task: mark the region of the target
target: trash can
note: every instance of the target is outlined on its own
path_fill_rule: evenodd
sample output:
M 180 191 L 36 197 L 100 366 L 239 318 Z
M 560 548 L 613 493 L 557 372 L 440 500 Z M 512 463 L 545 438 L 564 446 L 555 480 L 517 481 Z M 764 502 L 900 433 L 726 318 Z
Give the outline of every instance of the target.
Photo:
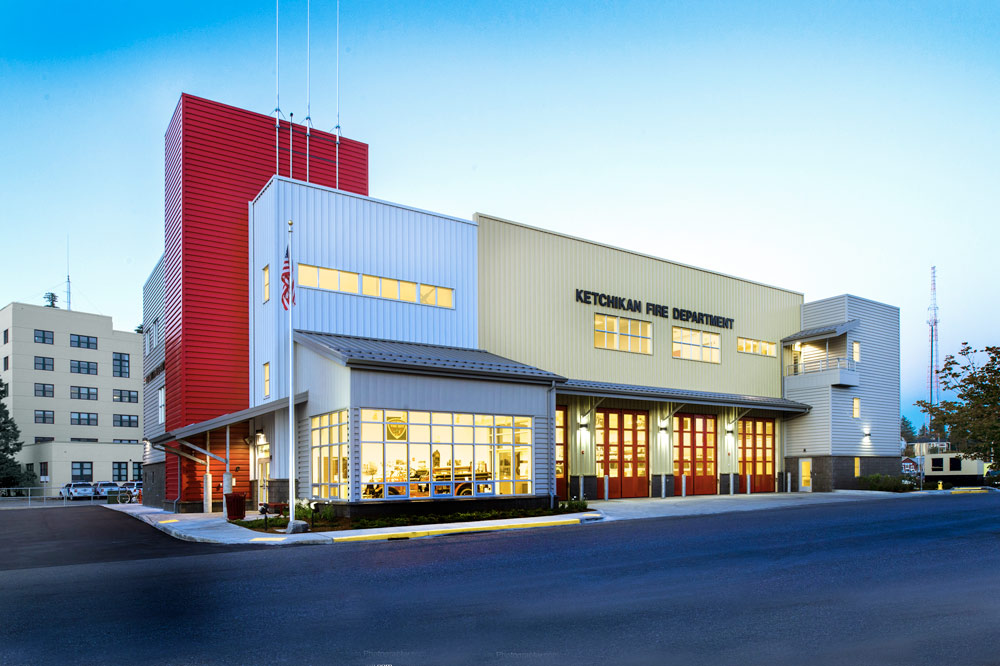
M 241 520 L 245 518 L 245 495 L 241 493 L 229 493 L 224 495 L 227 515 L 227 520 Z

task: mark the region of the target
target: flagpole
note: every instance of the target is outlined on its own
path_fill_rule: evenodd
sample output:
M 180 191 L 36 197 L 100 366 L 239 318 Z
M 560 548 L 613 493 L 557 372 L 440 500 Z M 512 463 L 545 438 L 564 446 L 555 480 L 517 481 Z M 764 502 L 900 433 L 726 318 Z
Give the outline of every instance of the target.
M 286 531 L 290 533 L 295 516 L 295 434 L 294 411 L 294 362 L 293 347 L 294 349 L 292 315 L 294 304 L 294 264 L 292 260 L 292 244 L 293 222 L 288 220 L 288 253 L 289 275 L 288 322 L 288 417 L 288 435 L 289 497 L 288 501 L 289 513 L 289 523 Z

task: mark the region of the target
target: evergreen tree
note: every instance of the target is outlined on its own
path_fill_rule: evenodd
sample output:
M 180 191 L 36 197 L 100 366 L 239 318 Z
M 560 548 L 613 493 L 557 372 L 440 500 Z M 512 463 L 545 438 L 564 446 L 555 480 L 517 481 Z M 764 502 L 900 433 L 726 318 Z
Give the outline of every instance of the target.
M 21 484 L 23 477 L 20 467 L 14 457 L 22 448 L 23 444 L 20 440 L 20 431 L 13 419 L 10 415 L 6 405 L 3 401 L 7 396 L 8 386 L 0 379 L 0 487 L 15 487 Z
M 901 433 L 901 438 L 908 443 L 914 442 L 917 436 L 912 423 L 905 415 L 901 415 L 900 424 Z

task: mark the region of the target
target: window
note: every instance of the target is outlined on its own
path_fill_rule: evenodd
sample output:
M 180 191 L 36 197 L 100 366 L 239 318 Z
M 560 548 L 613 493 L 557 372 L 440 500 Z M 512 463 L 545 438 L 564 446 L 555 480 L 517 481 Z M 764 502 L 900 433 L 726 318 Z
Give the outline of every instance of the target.
M 98 350 L 98 342 L 97 337 L 74 334 L 70 334 L 70 346 L 74 347 Z
M 113 427 L 138 427 L 138 415 L 131 415 L 113 414 Z
M 162 338 L 162 329 L 159 320 L 155 319 L 152 326 L 152 337 L 151 344 L 155 347 Z
M 3 344 L 8 344 L 9 340 L 9 329 L 4 329 L 3 332 Z
M 34 342 L 42 344 L 53 344 L 53 332 L 39 329 L 34 329 Z
M 40 470 L 39 468 L 39 473 L 41 477 L 48 477 L 48 462 L 40 462 L 39 464 Z
M 440 498 L 465 496 L 531 495 L 533 491 L 533 472 L 532 417 L 526 416 L 494 415 L 362 409 L 360 433 L 361 483 L 361 500 L 419 498 Z
M 71 412 L 71 425 L 79 425 L 98 426 L 98 414 L 94 413 Z
M 9 370 L 9 356 L 4 356 L 3 359 L 3 369 L 4 371 Z
M 34 383 L 34 397 L 54 397 L 54 384 Z
M 26 472 L 33 473 L 34 469 L 34 464 L 32 463 L 26 463 L 25 466 Z
M 113 355 L 113 377 L 129 377 L 129 354 L 115 352 Z
M 113 401 L 117 402 L 138 403 L 138 391 L 125 390 L 113 389 Z
M 158 423 L 161 424 L 165 423 L 165 387 L 160 387 L 157 391 Z
M 673 343 L 672 356 L 676 358 L 713 363 L 721 363 L 720 334 L 681 328 L 674 326 L 673 331 Z
M 739 337 L 737 339 L 737 351 L 743 353 L 759 355 L 772 357 L 776 357 L 776 343 Z
M 652 323 L 609 315 L 594 314 L 594 348 L 619 350 L 645 354 L 652 354 L 651 344 L 652 338 L 651 328 Z
M 270 299 L 270 282 L 269 265 L 265 265 L 262 270 L 262 277 L 263 301 L 261 302 L 267 303 Z
M 70 399 L 89 400 L 98 400 L 98 390 L 96 387 L 92 387 L 70 386 Z
M 70 360 L 70 373 L 97 375 L 98 373 L 98 366 L 97 362 Z
M 98 442 L 98 438 L 85 438 L 73 437 L 69 439 L 72 442 Z
M 949 458 L 949 471 L 961 471 L 962 467 L 962 461 L 958 456 Z
M 943 458 L 931 458 L 931 471 L 943 471 Z
M 860 362 L 860 342 L 854 341 L 852 345 L 853 360 L 856 362 Z
M 37 443 L 53 442 L 54 441 L 54 437 L 37 436 L 34 438 L 34 442 Z
M 92 482 L 93 480 L 92 462 L 71 462 L 71 468 L 72 482 Z
M 137 444 L 140 442 L 136 439 L 115 439 L 114 438 L 113 443 L 133 444 Z
M 330 291 L 336 291 L 392 300 L 396 300 L 444 308 L 453 308 L 455 290 L 451 288 L 345 271 L 302 264 L 298 264 L 298 285 Z
M 48 410 L 34 410 L 34 422 L 41 424 L 54 424 L 54 411 Z
M 270 367 L 269 363 L 263 363 L 263 385 L 264 397 L 270 397 Z
M 853 400 L 853 418 L 860 418 L 860 398 L 856 397 Z
M 117 482 L 123 482 L 128 480 L 127 469 L 127 462 L 112 462 L 112 481 Z
M 132 462 L 133 470 L 132 472 L 134 481 L 142 481 L 142 463 L 136 462 Z
M 854 457 L 854 475 L 856 478 L 861 476 L 861 457 Z
M 349 435 L 347 410 L 339 411 L 310 418 L 312 496 L 321 498 L 340 499 L 349 499 Z
M 53 371 L 54 369 L 54 359 L 51 357 L 34 356 L 34 369 L 38 370 Z

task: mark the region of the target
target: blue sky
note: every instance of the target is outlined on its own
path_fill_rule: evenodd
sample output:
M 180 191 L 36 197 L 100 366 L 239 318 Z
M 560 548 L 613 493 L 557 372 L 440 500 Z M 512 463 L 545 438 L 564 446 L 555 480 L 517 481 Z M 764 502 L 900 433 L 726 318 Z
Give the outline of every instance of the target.
M 942 349 L 952 353 L 964 339 L 977 346 L 1000 343 L 995 259 L 1000 241 L 997 193 L 1000 180 L 1000 3 L 576 2 L 342 2 L 341 117 L 345 135 L 371 144 L 371 195 L 465 218 L 477 210 L 804 292 L 807 301 L 847 292 L 901 306 L 903 412 L 920 421 L 911 403 L 926 392 L 928 268 L 938 265 Z M 181 91 L 266 113 L 274 109 L 274 3 L 262 2 L 180 2 L 1 4 L 0 99 L 6 118 L 0 129 L 0 224 L 7 251 L 0 281 L 0 301 L 38 302 L 45 291 L 63 291 L 67 236 L 71 245 L 74 308 L 112 315 L 118 328 L 131 328 L 141 320 L 141 284 L 162 250 L 163 133 Z M 328 130 L 336 123 L 334 3 L 312 3 L 312 115 L 315 126 Z M 305 0 L 281 4 L 281 109 L 305 118 Z

